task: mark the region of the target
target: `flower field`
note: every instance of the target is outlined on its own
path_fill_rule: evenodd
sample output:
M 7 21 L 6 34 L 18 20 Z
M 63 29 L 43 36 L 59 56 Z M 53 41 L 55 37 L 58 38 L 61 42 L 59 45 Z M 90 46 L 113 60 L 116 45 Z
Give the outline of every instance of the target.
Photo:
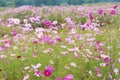
M 105 3 L 103 4 L 97 4 L 77 6 L 44 6 L 40 7 L 28 6 L 23 6 L 16 8 L 0 8 L 0 80 L 120 80 L 120 23 L 120 3 Z

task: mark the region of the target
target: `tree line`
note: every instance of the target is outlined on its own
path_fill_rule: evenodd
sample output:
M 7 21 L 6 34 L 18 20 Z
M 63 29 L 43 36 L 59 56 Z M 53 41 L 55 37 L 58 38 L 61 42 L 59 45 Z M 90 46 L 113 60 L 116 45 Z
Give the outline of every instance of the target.
M 75 5 L 80 5 L 84 3 L 91 3 L 104 2 L 120 2 L 120 0 L 0 0 L 0 6 L 5 7 L 13 6 L 18 7 L 24 5 L 31 5 L 36 6 L 49 5 L 51 6 L 64 4 Z

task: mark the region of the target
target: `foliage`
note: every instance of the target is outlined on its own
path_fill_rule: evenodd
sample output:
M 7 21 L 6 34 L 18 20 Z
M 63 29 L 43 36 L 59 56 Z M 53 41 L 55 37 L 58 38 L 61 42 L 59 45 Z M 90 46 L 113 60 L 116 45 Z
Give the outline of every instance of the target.
M 0 6 L 4 7 L 7 6 L 14 6 L 18 7 L 24 5 L 31 5 L 36 6 L 49 5 L 53 5 L 51 6 L 55 5 L 59 5 L 65 3 L 69 4 L 69 5 L 73 4 L 71 5 L 79 5 L 85 3 L 91 3 L 104 2 L 119 2 L 119 0 L 0 0 Z

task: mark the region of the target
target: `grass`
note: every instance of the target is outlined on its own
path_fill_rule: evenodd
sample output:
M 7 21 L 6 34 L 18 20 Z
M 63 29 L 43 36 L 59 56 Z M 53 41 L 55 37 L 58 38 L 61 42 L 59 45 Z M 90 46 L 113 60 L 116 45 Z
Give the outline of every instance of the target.
M 60 47 L 62 43 L 61 43 L 57 45 L 53 45 L 53 46 L 45 44 L 43 45 L 38 45 L 38 57 L 34 59 L 32 55 L 34 51 L 33 44 L 29 43 L 22 44 L 24 45 L 20 45 L 16 46 L 20 49 L 17 50 L 14 50 L 12 51 L 12 47 L 3 53 L 8 57 L 6 58 L 1 60 L 0 65 L 2 66 L 0 66 L 2 70 L 0 74 L 0 77 L 3 78 L 7 75 L 6 80 L 10 80 L 8 79 L 15 80 L 19 80 L 23 79 L 24 75 L 26 74 L 30 74 L 30 76 L 31 80 L 33 79 L 38 80 L 43 78 L 37 78 L 32 74 L 34 74 L 33 71 L 31 73 L 27 71 L 26 70 L 23 74 L 21 71 L 24 71 L 24 67 L 26 66 L 30 66 L 31 64 L 35 64 L 39 63 L 44 64 L 40 69 L 40 70 L 44 70 L 44 67 L 50 64 L 50 60 L 54 62 L 53 66 L 54 66 L 56 71 L 51 78 L 45 79 L 47 80 L 51 80 L 55 79 L 55 76 L 65 76 L 66 74 L 70 73 L 74 75 L 75 75 L 75 80 L 79 80 L 77 79 L 84 80 L 88 80 L 97 79 L 102 80 L 100 79 L 107 80 L 108 80 L 107 76 L 103 76 L 102 78 L 98 78 L 91 76 L 88 75 L 88 71 L 91 70 L 95 71 L 94 70 L 94 66 L 98 66 L 100 67 L 99 63 L 103 61 L 102 60 L 98 61 L 94 60 L 88 58 L 89 62 L 85 62 L 84 63 L 85 59 L 81 57 L 81 50 L 80 49 L 79 55 L 80 55 L 77 59 L 73 57 L 73 53 L 71 52 L 66 56 L 60 54 L 61 51 L 63 51 L 65 50 Z M 119 38 L 118 34 L 120 31 L 120 29 L 116 29 L 112 27 L 111 30 L 108 28 L 104 28 L 105 34 L 101 36 L 95 36 L 97 37 L 97 41 L 102 41 L 106 42 L 106 46 L 109 46 L 107 45 L 114 47 L 111 49 L 106 51 L 106 54 L 110 55 L 110 56 L 115 62 L 119 55 L 117 54 L 119 51 L 119 49 L 117 47 L 118 43 L 120 43 L 120 36 Z M 64 69 L 64 66 L 70 65 L 70 62 L 76 62 L 77 65 L 81 67 L 79 68 L 70 67 L 71 69 L 72 70 L 68 70 Z M 52 52 L 46 54 L 41 51 L 48 48 L 53 48 L 54 50 L 53 54 Z M 106 69 L 105 67 L 101 67 L 102 69 L 102 73 L 105 73 L 102 75 L 106 75 L 107 73 L 105 72 L 111 71 L 111 69 L 113 68 L 109 67 Z M 25 46 L 29 46 L 29 50 L 24 53 L 21 53 Z M 19 55 L 26 58 L 24 61 L 22 61 L 16 57 Z M 9 52 L 12 52 L 17 56 L 11 57 Z M 67 47 L 71 47 L 71 45 L 66 45 Z M 56 57 L 58 56 L 62 57 L 59 59 Z M 64 30 L 60 33 L 65 33 Z M 28 41 L 30 39 L 29 35 L 28 37 Z M 15 47 L 17 43 L 14 43 L 14 45 Z M 112 31 L 115 34 L 111 34 Z M 116 66 L 119 67 L 119 65 Z M 102 27 L 101 29 L 103 29 Z M 62 36 L 61 34 L 60 36 Z M 112 36 L 112 40 L 111 38 Z M 85 52 L 84 54 L 86 54 Z M 93 75 L 95 75 L 94 73 Z M 14 78 L 13 76 L 14 74 Z M 62 75 L 61 74 L 62 72 Z

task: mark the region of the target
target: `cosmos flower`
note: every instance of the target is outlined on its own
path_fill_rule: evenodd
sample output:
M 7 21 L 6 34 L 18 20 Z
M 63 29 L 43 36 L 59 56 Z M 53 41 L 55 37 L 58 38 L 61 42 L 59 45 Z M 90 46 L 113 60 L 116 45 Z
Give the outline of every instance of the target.
M 58 37 L 55 39 L 59 42 L 61 42 L 63 40 L 59 37 Z
M 52 73 L 48 70 L 44 70 L 44 76 L 48 77 L 52 75 Z
M 99 10 L 98 13 L 98 14 L 102 14 L 103 12 L 103 10 Z
M 51 37 L 49 36 L 43 36 L 42 38 L 42 42 L 44 42 L 48 44 L 51 44 Z
M 3 51 L 7 49 L 7 47 L 3 45 L 1 46 L 0 47 L 0 51 Z
M 111 62 L 111 61 L 107 56 L 105 59 L 104 57 L 104 62 Z
M 54 71 L 54 68 L 50 66 L 47 66 L 45 70 L 44 71 L 44 76 L 48 77 L 51 76 Z
M 64 80 L 74 80 L 74 76 L 71 74 L 66 75 L 63 79 Z
M 19 23 L 20 25 L 20 20 L 16 18 L 15 20 L 14 18 L 14 24 L 18 25 Z
M 34 23 L 35 21 L 35 17 L 30 17 L 29 19 L 31 23 Z
M 119 70 L 120 69 L 116 68 L 114 70 L 115 75 L 119 75 Z
M 42 72 L 39 70 L 35 70 L 35 71 L 34 75 L 38 77 L 41 76 L 42 76 Z
M 16 36 L 18 33 L 18 31 L 16 30 L 14 30 L 10 33 L 14 36 Z
M 89 18 L 92 22 L 93 18 L 93 13 L 91 11 L 89 14 Z
M 52 23 L 51 21 L 45 21 L 44 24 L 46 26 L 49 28 L 51 27 Z
M 111 15 L 115 15 L 116 14 L 116 10 L 115 9 L 111 9 L 110 12 Z
M 115 9 L 119 6 L 117 5 L 116 5 L 112 8 Z
M 98 77 L 101 77 L 102 76 L 100 68 L 96 67 L 95 69 Z

